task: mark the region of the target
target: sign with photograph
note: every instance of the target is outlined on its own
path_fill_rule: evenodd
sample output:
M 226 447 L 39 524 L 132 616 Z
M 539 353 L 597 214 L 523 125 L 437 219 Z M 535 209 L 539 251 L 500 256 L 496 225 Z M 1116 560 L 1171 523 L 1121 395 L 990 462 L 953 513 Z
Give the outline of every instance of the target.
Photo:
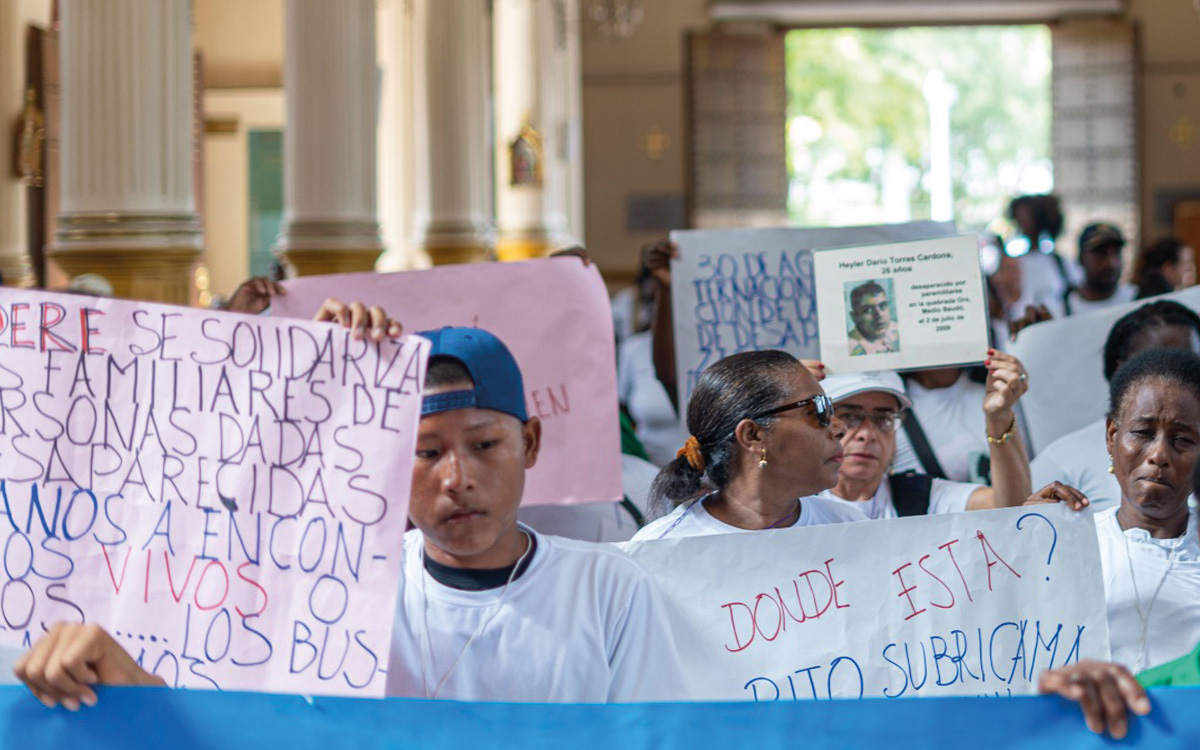
M 814 251 L 814 269 L 821 361 L 834 373 L 938 367 L 982 362 L 988 348 L 987 306 L 976 237 L 971 235 L 899 243 Z
M 952 223 L 919 221 L 903 224 L 843 227 L 726 229 L 674 231 L 670 236 L 679 248 L 679 257 L 671 261 L 671 299 L 680 415 L 686 413 L 687 399 L 704 369 L 716 361 L 739 352 L 779 348 L 800 358 L 813 359 L 819 357 L 816 287 L 826 282 L 813 274 L 813 249 L 917 240 L 952 236 L 957 232 Z

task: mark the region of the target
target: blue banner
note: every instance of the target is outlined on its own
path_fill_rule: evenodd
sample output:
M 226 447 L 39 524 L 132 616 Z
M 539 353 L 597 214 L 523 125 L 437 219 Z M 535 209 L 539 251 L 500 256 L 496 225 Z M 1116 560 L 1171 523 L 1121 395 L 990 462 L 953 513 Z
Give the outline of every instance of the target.
M 351 748 L 528 748 L 532 747 L 671 748 L 868 748 L 964 747 L 973 750 L 1044 748 L 1048 750 L 1113 747 L 1115 742 L 1088 733 L 1078 707 L 1057 698 L 956 698 L 843 700 L 781 704 L 725 703 L 593 705 L 490 704 L 400 699 L 379 700 L 316 698 L 311 702 L 296 696 L 135 688 L 103 688 L 98 706 L 72 714 L 64 709 L 46 709 L 21 687 L 0 687 L 0 748 L 51 749 L 166 747 L 176 750 L 285 747 L 289 750 Z M 1134 719 L 1125 747 L 1200 748 L 1200 687 L 1151 690 L 1153 709 L 1148 717 Z

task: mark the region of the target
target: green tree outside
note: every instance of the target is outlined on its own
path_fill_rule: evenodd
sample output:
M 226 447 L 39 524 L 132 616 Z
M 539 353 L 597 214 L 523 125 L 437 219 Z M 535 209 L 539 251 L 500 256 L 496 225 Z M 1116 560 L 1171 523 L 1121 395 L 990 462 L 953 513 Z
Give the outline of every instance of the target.
M 895 29 L 830 29 L 790 31 L 787 38 L 789 210 L 794 224 L 831 225 L 929 218 L 930 125 L 923 87 L 929 71 L 940 70 L 958 94 L 951 110 L 951 166 L 955 219 L 964 230 L 998 230 L 1008 199 L 1019 192 L 1046 192 L 1052 189 L 1050 157 L 1050 33 L 1045 26 L 982 26 L 974 27 L 914 27 Z

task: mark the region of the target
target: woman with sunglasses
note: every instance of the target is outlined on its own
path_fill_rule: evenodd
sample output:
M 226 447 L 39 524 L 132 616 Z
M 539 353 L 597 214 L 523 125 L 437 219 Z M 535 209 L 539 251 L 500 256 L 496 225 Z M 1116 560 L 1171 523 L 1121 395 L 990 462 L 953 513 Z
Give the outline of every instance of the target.
M 841 440 L 847 428 L 833 416 L 833 406 L 810 371 L 791 355 L 779 350 L 736 353 L 706 368 L 692 392 L 687 405 L 687 425 L 690 435 L 678 457 L 661 470 L 650 491 L 651 511 L 671 512 L 640 530 L 633 540 L 714 534 L 862 520 L 867 518 L 854 507 L 813 495 L 836 484 L 843 453 Z
M 1016 435 L 1015 404 L 1028 388 L 1022 365 L 1015 357 L 996 351 L 985 364 L 988 374 L 983 404 L 993 486 L 941 480 L 917 473 L 889 474 L 896 451 L 896 433 L 902 418 L 912 404 L 900 377 L 890 372 L 845 374 L 830 376 L 821 383 L 834 403 L 834 414 L 847 428 L 842 440 L 844 456 L 836 486 L 822 492 L 821 496 L 856 507 L 871 519 L 1016 506 L 1028 500 L 1031 490 L 1029 462 L 1022 442 Z

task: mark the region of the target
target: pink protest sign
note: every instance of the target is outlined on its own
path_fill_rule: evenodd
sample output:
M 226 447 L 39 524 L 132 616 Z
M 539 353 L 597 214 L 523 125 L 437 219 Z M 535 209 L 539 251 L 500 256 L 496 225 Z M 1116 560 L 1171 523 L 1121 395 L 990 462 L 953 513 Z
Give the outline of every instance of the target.
M 56 621 L 100 623 L 147 669 L 177 687 L 353 695 L 383 695 L 407 507 L 427 341 L 416 338 L 376 345 L 354 340 L 336 326 L 111 300 L 6 290 L 0 296 L 0 533 L 4 535 L 4 581 L 0 589 L 0 645 L 26 647 Z
M 288 294 L 273 299 L 272 314 L 310 319 L 327 297 L 381 306 L 410 332 L 453 326 L 483 327 L 503 339 L 519 362 L 527 391 L 527 411 L 543 422 L 542 450 L 536 466 L 528 472 L 524 500 L 525 504 L 561 504 L 591 501 L 615 501 L 621 499 L 620 446 L 611 306 L 598 270 L 572 257 L 509 263 L 485 263 L 450 266 L 429 270 L 386 274 L 367 273 L 302 278 L 287 282 Z

